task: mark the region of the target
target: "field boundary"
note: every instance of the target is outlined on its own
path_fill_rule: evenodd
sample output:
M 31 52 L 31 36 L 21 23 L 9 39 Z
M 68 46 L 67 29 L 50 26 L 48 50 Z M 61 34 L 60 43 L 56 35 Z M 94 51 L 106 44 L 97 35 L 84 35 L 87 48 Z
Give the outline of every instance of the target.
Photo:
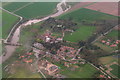
M 78 10 L 86 7 L 96 3 L 97 2 L 93 2 L 88 4 L 87 4 L 83 6 L 81 6 L 81 7 L 74 10 L 69 10 L 65 13 L 59 16 L 67 15 L 65 14 L 71 13 Z
M 21 18 L 22 18 L 22 17 L 9 11 L 1 7 L 0 8 L 0 9 L 8 13 L 18 17 Z
M 34 4 L 34 2 L 26 4 L 19 8 L 11 12 L 13 12 L 14 13 L 28 6 L 32 4 Z

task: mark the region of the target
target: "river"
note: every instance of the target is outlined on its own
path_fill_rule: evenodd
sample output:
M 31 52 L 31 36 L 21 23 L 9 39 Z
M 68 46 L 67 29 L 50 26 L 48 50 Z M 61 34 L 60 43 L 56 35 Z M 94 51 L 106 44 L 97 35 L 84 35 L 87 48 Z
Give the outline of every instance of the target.
M 61 6 L 61 4 L 65 4 L 66 6 L 66 2 L 65 1 L 67 0 L 62 0 L 59 4 L 58 2 L 56 9 L 57 7 L 57 12 L 53 14 L 46 17 L 40 19 L 36 19 L 30 20 L 25 23 L 21 24 L 16 30 L 13 35 L 12 40 L 11 38 L 11 43 L 15 44 L 19 42 L 20 31 L 21 27 L 26 26 L 40 22 L 46 20 L 50 17 L 56 17 L 64 13 L 70 9 L 72 7 L 68 6 L 70 7 L 68 8 L 64 11 Z M 0 64 L 5 61 L 13 54 L 17 47 L 15 46 L 6 45 L 5 47 L 6 49 L 6 55 L 2 56 L 4 55 L 0 56 Z

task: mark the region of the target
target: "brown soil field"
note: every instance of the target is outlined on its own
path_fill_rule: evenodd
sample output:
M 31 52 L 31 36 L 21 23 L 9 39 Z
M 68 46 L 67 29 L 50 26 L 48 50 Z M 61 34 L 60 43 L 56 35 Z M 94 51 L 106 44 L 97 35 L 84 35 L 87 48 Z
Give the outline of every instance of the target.
M 120 14 L 118 15 L 118 2 L 98 2 L 94 4 L 86 7 L 85 8 L 98 11 L 112 15 L 117 16 L 120 16 Z
M 69 11 L 68 9 L 68 13 L 70 11 L 77 10 L 77 9 L 85 7 L 91 4 L 92 3 L 94 2 L 78 2 L 77 4 L 73 6 Z

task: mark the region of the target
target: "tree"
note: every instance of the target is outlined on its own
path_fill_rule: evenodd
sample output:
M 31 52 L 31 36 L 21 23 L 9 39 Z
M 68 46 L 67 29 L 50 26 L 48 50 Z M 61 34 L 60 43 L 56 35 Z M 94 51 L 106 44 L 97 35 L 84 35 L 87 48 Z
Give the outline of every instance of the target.
M 78 42 L 79 47 L 85 46 L 86 42 L 81 40 L 81 41 Z

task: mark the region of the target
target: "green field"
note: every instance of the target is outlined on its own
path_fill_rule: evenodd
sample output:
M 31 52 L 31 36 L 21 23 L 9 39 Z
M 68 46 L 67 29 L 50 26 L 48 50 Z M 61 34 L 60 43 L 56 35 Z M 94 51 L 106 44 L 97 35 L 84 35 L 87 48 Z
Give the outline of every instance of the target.
M 94 67 L 89 64 L 84 64 L 86 65 L 81 66 L 74 71 L 67 70 L 69 69 L 67 68 L 62 70 L 61 73 L 62 74 L 70 78 L 92 78 L 93 76 L 97 71 Z
M 87 40 L 89 36 L 90 37 L 91 36 L 94 31 L 95 31 L 96 27 L 90 26 L 80 26 L 79 29 L 77 29 L 74 33 L 73 31 L 72 36 L 70 33 L 65 35 L 64 40 L 73 42 L 77 42 L 81 40 Z
M 113 30 L 109 33 L 108 34 L 107 36 L 110 37 L 118 36 L 118 31 L 117 30 Z
M 96 11 L 95 11 L 88 9 L 83 8 L 81 9 L 80 9 L 67 13 L 64 14 L 58 17 L 58 18 L 63 19 L 71 19 L 77 22 L 83 21 L 84 20 L 92 22 L 93 21 L 100 20 L 104 20 L 115 19 L 115 16 L 110 15 Z
M 4 11 L 2 11 L 2 38 L 5 39 L 8 35 L 10 31 L 17 22 L 19 19 L 19 18 Z
M 13 2 L 9 4 L 8 4 L 2 7 L 10 11 L 15 13 L 16 14 L 21 16 L 25 18 L 34 18 L 46 16 L 51 14 L 55 12 L 56 12 L 56 6 L 58 2 L 32 2 L 30 3 L 26 2 Z
M 120 34 L 120 32 L 116 30 L 113 30 L 107 34 L 106 37 L 113 39 L 118 39 L 118 37 L 120 37 L 118 34 Z
M 4 2 L 6 3 L 2 3 L 3 8 L 9 11 L 13 12 L 18 9 L 22 6 L 23 6 L 29 3 L 30 2 Z
M 110 66 L 113 70 L 111 72 L 112 74 L 119 78 L 120 78 L 120 66 L 115 64 L 111 66 Z

